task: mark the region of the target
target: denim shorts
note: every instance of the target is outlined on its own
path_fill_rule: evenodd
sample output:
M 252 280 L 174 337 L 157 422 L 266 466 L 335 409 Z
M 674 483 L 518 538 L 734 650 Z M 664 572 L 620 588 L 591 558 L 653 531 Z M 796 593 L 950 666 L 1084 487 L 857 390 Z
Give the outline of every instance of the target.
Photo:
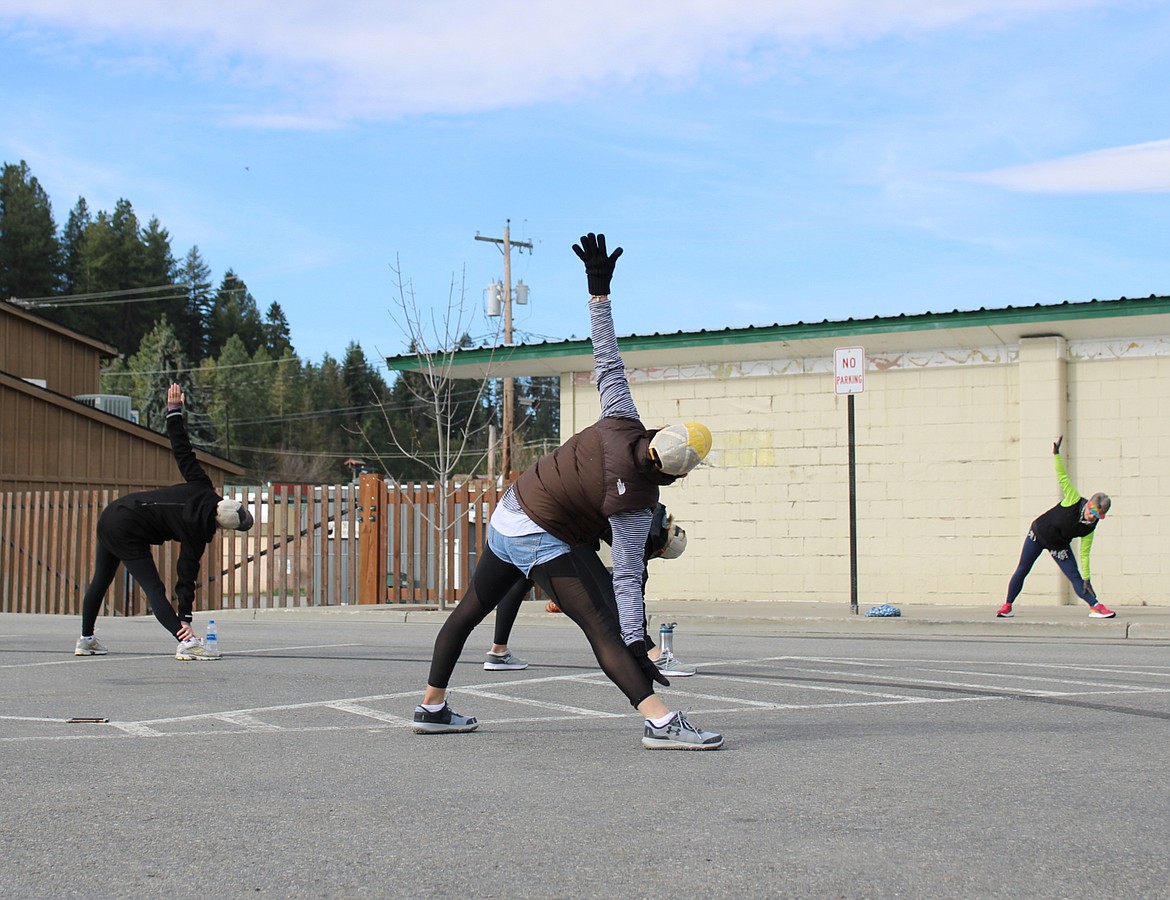
M 528 577 L 533 567 L 550 561 L 570 552 L 570 547 L 565 542 L 546 532 L 540 532 L 517 536 L 505 536 L 489 526 L 488 537 L 488 546 L 498 558 L 517 567 Z

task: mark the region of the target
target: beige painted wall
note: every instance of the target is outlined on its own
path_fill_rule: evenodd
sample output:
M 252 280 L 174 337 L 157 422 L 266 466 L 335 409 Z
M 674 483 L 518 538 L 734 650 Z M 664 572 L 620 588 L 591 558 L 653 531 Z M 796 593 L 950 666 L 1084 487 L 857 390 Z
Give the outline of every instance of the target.
M 1061 499 L 1052 462 L 1051 441 L 1065 433 L 1063 451 L 1073 482 L 1084 496 L 1101 489 L 1113 496 L 1114 508 L 1097 532 L 1092 557 L 1093 584 L 1106 603 L 1170 605 L 1162 554 L 1170 529 L 1159 509 L 1170 490 L 1170 341 L 1159 338 L 1080 343 L 1045 337 L 990 348 L 885 354 L 868 357 L 865 392 L 855 398 L 856 428 L 859 605 L 918 603 L 999 606 L 1030 521 Z M 712 429 L 715 445 L 707 464 L 663 492 L 663 500 L 688 532 L 688 551 L 680 560 L 652 562 L 648 597 L 679 599 L 812 600 L 850 603 L 847 399 L 834 393 L 831 356 L 788 359 L 630 371 L 633 396 L 648 427 L 686 419 L 702 421 Z M 600 410 L 590 372 L 562 378 L 562 435 L 567 435 L 594 421 Z M 1038 605 L 1079 602 L 1046 555 L 1037 562 L 1018 602 Z

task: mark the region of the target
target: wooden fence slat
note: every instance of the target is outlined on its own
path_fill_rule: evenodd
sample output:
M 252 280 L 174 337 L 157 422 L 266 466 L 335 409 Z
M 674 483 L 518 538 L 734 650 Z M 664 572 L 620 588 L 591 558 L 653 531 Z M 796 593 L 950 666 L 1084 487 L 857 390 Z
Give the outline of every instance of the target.
M 12 543 L 12 523 L 13 519 L 11 509 L 12 493 L 0 494 L 0 609 L 8 608 L 10 591 L 9 580 L 5 574 L 11 572 L 11 561 L 10 550 Z
M 294 567 L 295 579 L 293 591 L 293 598 L 297 606 L 307 605 L 309 590 L 308 575 L 311 559 L 306 541 L 297 539 L 294 544 Z M 294 514 L 286 529 L 287 540 L 292 540 L 292 535 L 299 535 L 302 528 L 302 523 L 307 521 L 307 500 L 299 490 L 295 496 L 293 504 Z
M 18 580 L 17 612 L 29 612 L 28 603 L 33 590 L 33 586 L 29 577 L 28 556 L 28 549 L 30 545 L 31 518 L 30 511 L 32 494 L 25 491 L 22 495 L 22 504 L 21 513 L 22 523 L 18 537 L 19 559 L 17 576 Z
M 342 515 L 343 500 L 340 489 L 336 492 L 330 491 L 330 517 L 329 521 L 332 527 L 326 529 L 326 545 L 331 566 L 330 578 L 332 589 L 331 596 L 336 598 L 340 596 L 342 570 L 341 569 L 339 551 L 341 547 Z M 332 539 L 328 538 L 332 534 Z

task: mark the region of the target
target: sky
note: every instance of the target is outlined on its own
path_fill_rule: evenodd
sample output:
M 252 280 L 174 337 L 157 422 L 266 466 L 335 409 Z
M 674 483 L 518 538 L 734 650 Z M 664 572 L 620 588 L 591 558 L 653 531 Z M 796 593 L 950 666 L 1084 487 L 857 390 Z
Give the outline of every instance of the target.
M 500 320 L 484 316 L 484 288 L 504 276 L 501 248 L 475 235 L 532 243 L 511 255 L 512 278 L 528 284 L 530 303 L 513 308 L 517 343 L 587 337 L 586 277 L 570 246 L 589 230 L 624 248 L 611 289 L 619 336 L 1170 294 L 1170 110 L 1166 73 L 1170 4 L 1148 0 L 594 0 L 589 3 L 319 0 L 168 3 L 140 0 L 0 0 L 0 163 L 26 162 L 48 194 L 59 227 L 81 196 L 95 213 L 129 199 L 143 224 L 154 215 L 169 230 L 177 259 L 197 245 L 217 284 L 229 268 L 246 282 L 262 313 L 278 301 L 301 359 L 316 363 L 357 341 L 372 360 L 406 351 L 398 284 L 437 331 L 454 322 L 478 340 L 499 341 Z

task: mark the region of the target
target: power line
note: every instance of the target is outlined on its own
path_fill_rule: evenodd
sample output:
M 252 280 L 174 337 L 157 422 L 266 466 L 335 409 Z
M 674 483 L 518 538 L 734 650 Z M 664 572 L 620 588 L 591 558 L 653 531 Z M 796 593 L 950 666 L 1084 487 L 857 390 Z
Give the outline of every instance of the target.
M 184 283 L 99 292 L 93 292 L 32 298 L 10 297 L 10 302 L 25 308 L 66 308 L 117 305 L 146 302 L 160 302 L 174 300 L 192 300 L 193 285 Z M 246 287 L 221 287 L 216 289 L 213 299 L 220 296 L 247 293 Z M 163 290 L 180 290 L 186 293 L 161 296 L 133 296 L 140 294 Z M 210 292 L 210 284 L 205 292 Z
M 45 302 L 47 304 L 68 303 L 74 300 L 83 300 L 131 295 L 147 292 L 165 290 L 188 290 L 189 285 L 182 283 L 173 283 L 171 284 L 98 292 L 94 292 L 65 295 L 52 295 L 44 297 L 24 298 L 10 297 L 12 302 L 20 304 Z
M 123 306 L 134 303 L 160 302 L 174 300 L 188 300 L 187 295 L 176 295 L 100 300 L 89 300 L 81 301 L 63 300 L 59 302 L 37 302 L 28 304 L 28 308 L 38 309 L 45 308 L 71 308 L 106 306 Z
M 164 374 L 195 373 L 204 372 L 202 366 L 188 366 L 154 370 L 139 370 L 105 371 L 101 373 L 103 378 L 126 377 L 137 377 Z M 281 357 L 273 360 L 251 361 L 240 363 L 219 363 L 213 361 L 215 370 L 224 369 L 234 369 L 275 365 L 287 362 L 305 362 L 299 357 L 294 355 L 293 357 Z

